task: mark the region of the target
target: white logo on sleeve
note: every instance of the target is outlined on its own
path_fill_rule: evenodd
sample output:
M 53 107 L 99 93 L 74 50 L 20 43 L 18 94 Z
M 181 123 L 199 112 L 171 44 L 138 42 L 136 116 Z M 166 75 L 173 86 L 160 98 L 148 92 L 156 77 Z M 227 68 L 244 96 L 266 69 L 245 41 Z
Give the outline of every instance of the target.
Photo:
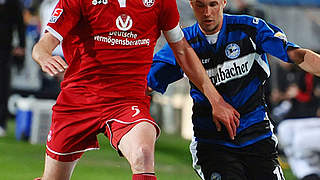
M 123 14 L 119 16 L 118 17 L 116 20 L 116 25 L 119 30 L 125 31 L 129 30 L 132 26 L 133 25 L 133 21 L 131 17 L 125 14 Z
M 131 109 L 136 112 L 131 116 L 134 117 L 140 113 L 140 111 L 138 107 L 139 106 L 132 106 Z
M 259 18 L 255 17 L 253 20 L 254 25 L 255 24 L 259 24 Z
M 59 18 L 63 12 L 63 9 L 57 8 L 56 8 L 52 14 L 49 20 L 49 23 L 55 23 Z
M 285 34 L 281 32 L 278 32 L 274 34 L 274 37 L 276 37 L 284 41 L 285 42 L 287 42 L 288 41 L 286 35 Z

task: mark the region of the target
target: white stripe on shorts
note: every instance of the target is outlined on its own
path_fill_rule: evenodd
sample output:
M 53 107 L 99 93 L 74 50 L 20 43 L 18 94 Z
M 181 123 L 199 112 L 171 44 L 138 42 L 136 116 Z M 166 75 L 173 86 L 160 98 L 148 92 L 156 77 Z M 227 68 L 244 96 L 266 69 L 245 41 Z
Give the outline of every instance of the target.
M 190 144 L 190 150 L 192 157 L 193 165 L 192 165 L 197 174 L 201 177 L 202 180 L 205 180 L 204 175 L 201 169 L 201 166 L 199 165 L 197 165 L 198 160 L 197 153 L 197 148 L 198 142 L 196 141 L 194 136 L 193 135 L 192 140 Z
M 47 150 L 54 154 L 59 155 L 63 155 L 61 156 L 68 155 L 72 155 L 73 154 L 85 152 L 91 150 L 99 150 L 99 148 L 90 148 L 83 150 L 76 151 L 67 153 L 61 153 L 54 151 L 47 146 L 46 145 Z

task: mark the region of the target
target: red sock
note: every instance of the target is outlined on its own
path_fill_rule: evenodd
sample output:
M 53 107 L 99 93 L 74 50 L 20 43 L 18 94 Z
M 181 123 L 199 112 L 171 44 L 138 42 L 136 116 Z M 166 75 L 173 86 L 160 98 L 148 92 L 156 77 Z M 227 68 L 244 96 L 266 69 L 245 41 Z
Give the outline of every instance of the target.
M 133 180 L 157 180 L 156 176 L 152 174 L 133 174 L 132 179 Z

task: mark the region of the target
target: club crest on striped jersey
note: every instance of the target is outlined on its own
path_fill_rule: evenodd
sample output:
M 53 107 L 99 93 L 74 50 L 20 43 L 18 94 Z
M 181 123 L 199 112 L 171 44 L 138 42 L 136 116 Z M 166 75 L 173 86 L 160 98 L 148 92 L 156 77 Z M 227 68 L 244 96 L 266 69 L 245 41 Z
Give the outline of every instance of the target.
M 154 4 L 155 0 L 142 0 L 142 1 L 146 8 L 147 7 L 152 7 Z
M 132 26 L 133 25 L 133 21 L 131 17 L 129 15 L 123 14 L 119 16 L 118 16 L 116 20 L 116 25 L 119 30 L 125 31 L 129 30 Z
M 230 44 L 226 47 L 225 52 L 226 56 L 231 59 L 235 59 L 235 58 L 239 57 L 240 53 L 240 49 L 239 45 L 235 44 L 236 43 L 232 43 Z
M 57 8 L 56 8 L 52 14 L 49 20 L 49 23 L 55 23 L 59 18 L 63 12 L 63 9 Z

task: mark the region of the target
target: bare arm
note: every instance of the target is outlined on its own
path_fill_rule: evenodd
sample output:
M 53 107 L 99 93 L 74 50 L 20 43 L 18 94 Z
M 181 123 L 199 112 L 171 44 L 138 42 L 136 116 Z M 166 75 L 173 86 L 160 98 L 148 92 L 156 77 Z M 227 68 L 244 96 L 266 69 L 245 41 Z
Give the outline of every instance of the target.
M 307 72 L 309 72 L 317 76 L 320 76 L 320 55 L 310 50 L 299 48 L 301 49 L 296 49 L 290 48 L 292 49 L 288 49 L 288 55 L 291 60 L 301 68 Z
M 52 76 L 56 75 L 59 73 L 64 72 L 64 70 L 68 67 L 65 61 L 59 56 L 52 56 L 52 51 L 56 48 L 60 41 L 51 34 L 47 32 L 41 38 L 35 45 L 33 48 L 32 55 L 33 59 L 40 65 L 43 72 L 47 73 Z
M 210 101 L 213 111 L 212 110 L 213 116 L 213 120 L 217 127 L 218 131 L 222 130 L 220 122 L 224 124 L 228 131 L 230 138 L 233 139 L 236 134 L 236 129 L 239 125 L 239 121 L 240 115 L 232 106 L 225 102 L 221 95 L 217 91 L 210 80 L 198 57 L 192 48 L 188 43 L 184 37 L 183 39 L 177 42 L 173 43 L 169 43 L 169 44 L 175 55 L 176 59 L 180 66 L 189 78 L 208 99 Z

